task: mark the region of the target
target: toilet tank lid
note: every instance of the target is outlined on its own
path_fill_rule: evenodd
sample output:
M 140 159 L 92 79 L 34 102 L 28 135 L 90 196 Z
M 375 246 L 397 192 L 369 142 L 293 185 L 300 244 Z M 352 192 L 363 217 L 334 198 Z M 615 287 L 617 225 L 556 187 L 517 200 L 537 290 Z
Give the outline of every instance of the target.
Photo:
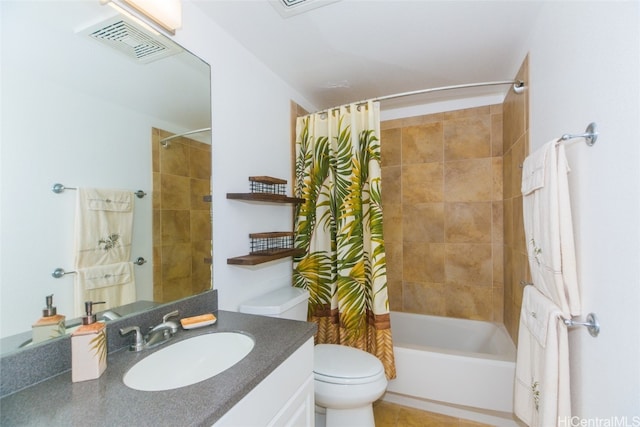
M 252 299 L 240 304 L 239 311 L 243 313 L 267 315 L 279 314 L 308 299 L 309 295 L 308 291 L 304 289 L 293 287 L 284 287 Z

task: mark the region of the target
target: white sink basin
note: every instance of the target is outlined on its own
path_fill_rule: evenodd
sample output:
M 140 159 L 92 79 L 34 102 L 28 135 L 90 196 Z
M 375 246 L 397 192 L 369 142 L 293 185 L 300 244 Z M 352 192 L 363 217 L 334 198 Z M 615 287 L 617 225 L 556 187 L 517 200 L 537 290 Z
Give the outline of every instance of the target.
M 157 391 L 174 389 L 194 384 L 212 377 L 233 366 L 247 355 L 254 347 L 254 340 L 245 334 L 233 332 L 218 332 L 196 336 L 170 345 L 150 355 L 134 365 L 123 377 L 124 384 L 133 389 L 144 391 Z

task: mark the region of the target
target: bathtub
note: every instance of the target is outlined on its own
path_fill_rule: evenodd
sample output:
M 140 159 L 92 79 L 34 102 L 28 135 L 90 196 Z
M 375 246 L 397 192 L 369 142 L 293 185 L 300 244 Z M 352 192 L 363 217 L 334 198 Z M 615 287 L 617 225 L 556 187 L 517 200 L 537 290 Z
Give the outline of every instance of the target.
M 503 413 L 512 413 L 512 406 L 515 371 L 515 346 L 503 325 L 495 323 L 398 312 L 391 312 L 390 317 L 397 374 L 397 378 L 390 381 L 386 391 L 419 399 L 444 403 L 451 406 L 462 406 L 485 411 L 497 411 Z

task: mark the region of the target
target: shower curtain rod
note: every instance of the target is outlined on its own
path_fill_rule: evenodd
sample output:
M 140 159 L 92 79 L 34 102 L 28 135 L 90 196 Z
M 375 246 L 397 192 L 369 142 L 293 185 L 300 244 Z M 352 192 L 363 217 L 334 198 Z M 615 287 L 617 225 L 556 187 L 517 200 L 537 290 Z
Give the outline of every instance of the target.
M 498 81 L 474 83 L 446 86 L 424 89 L 388 95 L 361 101 L 354 103 L 357 105 L 363 105 L 370 101 L 374 102 L 416 95 L 425 94 L 433 92 L 458 89 L 489 86 L 504 85 L 509 84 L 513 85 L 513 91 L 518 94 L 523 93 L 525 84 L 523 80 L 509 80 L 507 81 Z M 333 107 L 317 112 L 320 113 L 326 113 L 331 110 L 336 109 L 340 107 Z
M 169 137 L 164 138 L 159 141 L 163 147 L 167 147 L 167 144 L 166 144 L 169 140 L 184 136 L 207 131 L 211 131 L 211 128 L 203 128 L 201 129 L 200 129 L 189 131 L 179 134 L 173 135 Z

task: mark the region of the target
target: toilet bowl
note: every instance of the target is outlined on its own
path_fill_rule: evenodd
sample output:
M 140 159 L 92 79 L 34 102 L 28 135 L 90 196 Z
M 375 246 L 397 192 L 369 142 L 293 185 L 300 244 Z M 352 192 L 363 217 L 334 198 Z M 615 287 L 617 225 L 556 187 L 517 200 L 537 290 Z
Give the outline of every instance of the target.
M 372 403 L 383 395 L 387 386 L 387 382 L 381 361 L 371 354 L 359 349 L 333 344 L 317 344 L 314 349 L 314 392 L 316 408 L 316 427 L 347 427 L 375 427 Z M 308 291 L 292 287 L 285 287 L 248 301 L 240 305 L 239 311 L 245 313 L 287 318 L 295 320 L 307 321 L 307 313 Z
M 372 403 L 384 394 L 387 384 L 383 365 L 376 357 L 364 351 L 346 346 L 330 344 L 317 344 L 314 349 L 314 389 L 316 405 L 325 410 L 316 411 L 322 416 L 316 416 L 317 426 L 323 424 L 329 427 L 346 426 L 374 426 Z

